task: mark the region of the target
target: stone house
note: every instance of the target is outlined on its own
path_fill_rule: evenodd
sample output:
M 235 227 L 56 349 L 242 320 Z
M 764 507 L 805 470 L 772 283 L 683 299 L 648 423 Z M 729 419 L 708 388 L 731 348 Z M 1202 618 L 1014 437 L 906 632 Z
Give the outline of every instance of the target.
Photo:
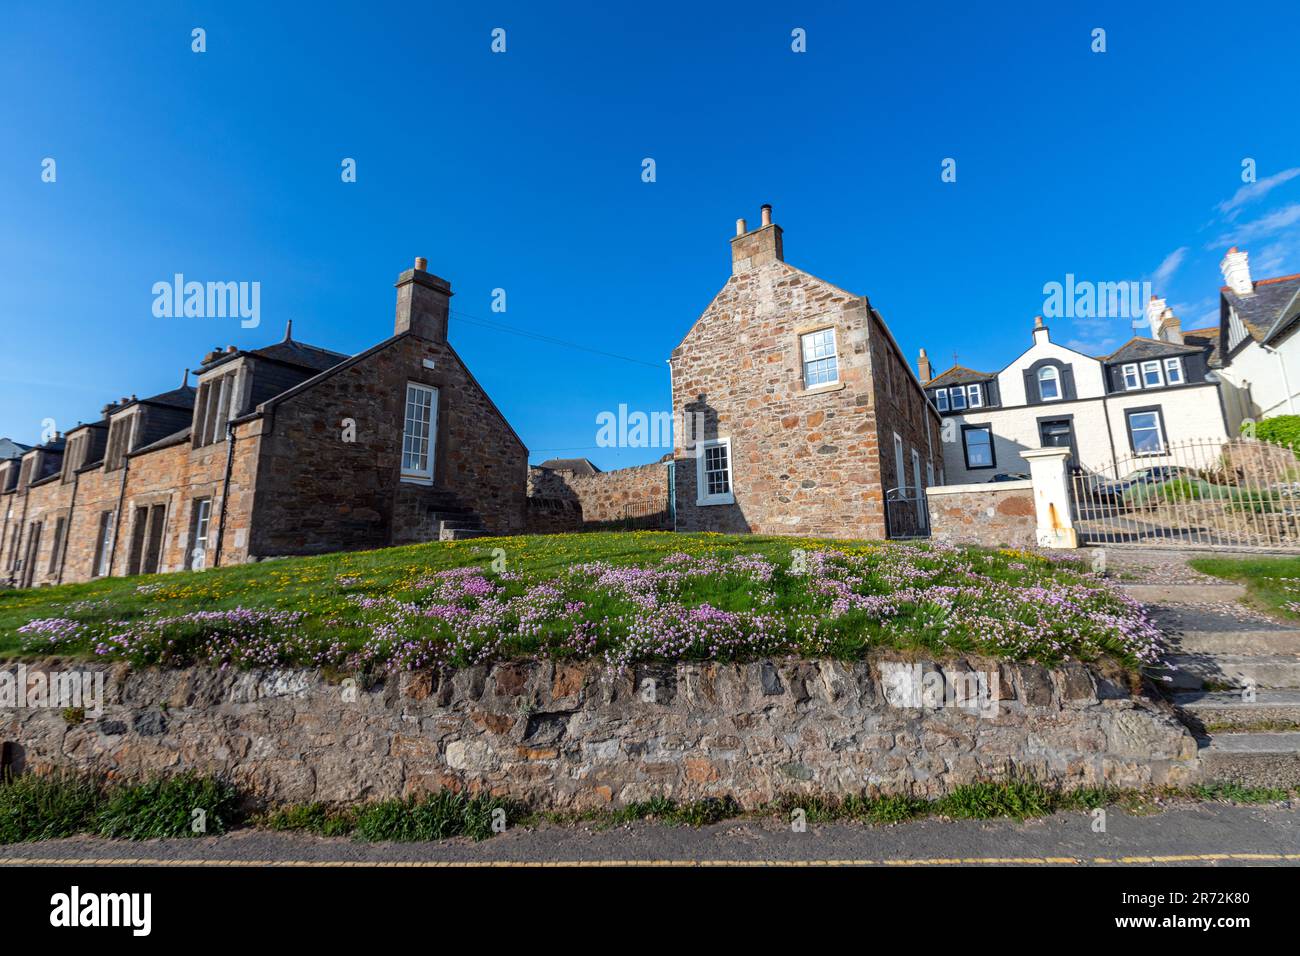
M 918 491 L 941 480 L 940 421 L 882 317 L 869 301 L 785 263 L 781 227 L 771 221 L 771 206 L 762 206 L 761 227 L 749 231 L 741 219 L 731 243 L 732 273 L 670 357 L 675 437 L 676 526 L 678 530 L 878 538 L 921 530 L 925 523 L 924 505 Z
M 1211 367 L 1212 351 L 1198 333 L 1183 336 L 1164 300 L 1153 298 L 1146 309 L 1153 336 L 1135 337 L 1107 356 L 1092 357 L 1052 341 L 1049 328 L 1036 318 L 1030 347 L 998 372 L 981 372 L 957 365 L 931 379 L 929 361 L 923 349 L 917 365 L 927 393 L 944 419 L 942 451 L 945 478 L 955 485 L 1021 478 L 1030 472 L 1023 451 L 1054 446 L 1070 448 L 1072 466 L 1087 472 L 1111 472 L 1119 461 L 1121 470 L 1172 463 L 1167 453 L 1172 443 L 1196 439 L 1219 442 L 1227 438 L 1225 412 L 1217 379 Z
M 193 383 L 143 399 L 131 396 L 105 406 L 101 418 L 0 464 L 0 577 L 20 586 L 89 580 L 94 577 L 209 567 L 270 557 L 372 548 L 485 533 L 512 534 L 524 530 L 527 449 L 446 339 L 451 287 L 419 260 L 398 278 L 394 334 L 353 357 L 296 341 L 289 327 L 283 341 L 262 348 L 213 350 L 202 359 Z

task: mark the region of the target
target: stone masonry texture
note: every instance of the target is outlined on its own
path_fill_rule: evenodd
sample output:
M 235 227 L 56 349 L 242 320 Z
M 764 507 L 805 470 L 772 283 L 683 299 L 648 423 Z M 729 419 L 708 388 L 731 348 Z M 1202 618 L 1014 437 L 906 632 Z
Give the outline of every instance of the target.
M 749 808 L 788 794 L 908 793 L 935 797 L 961 784 L 1018 774 L 1052 785 L 1183 785 L 1197 776 L 1196 741 L 1166 708 L 1131 695 L 1094 669 L 1077 663 L 1053 669 L 972 659 L 943 663 L 883 659 L 857 662 L 775 659 L 744 664 L 694 663 L 641 665 L 616 676 L 599 663 L 505 662 L 440 673 L 425 671 L 392 675 L 371 686 L 324 681 L 317 672 L 301 670 L 132 669 L 126 664 L 28 664 L 28 682 L 36 671 L 85 667 L 106 670 L 103 712 L 71 723 L 57 707 L 0 710 L 0 741 L 14 770 L 44 772 L 61 766 L 126 779 L 191 769 L 225 776 L 244 788 L 256 802 L 355 802 L 448 788 L 505 795 L 536 807 L 577 808 L 616 806 L 661 795 L 683 800 L 730 795 Z M 997 709 L 983 714 L 956 707 L 981 672 Z
M 932 493 L 927 496 L 933 541 L 949 545 L 969 544 L 996 547 L 1037 548 L 1035 505 L 1032 488 L 1003 489 L 994 484 L 965 491 Z
M 922 484 L 935 483 L 940 467 L 939 422 L 880 317 L 868 301 L 784 263 L 779 226 L 769 226 L 733 239 L 733 273 L 671 355 L 676 441 L 677 530 L 874 538 L 886 537 L 885 494 L 890 489 L 914 485 L 912 456 L 917 453 Z M 697 504 L 696 440 L 730 438 L 734 504 Z M 840 380 L 835 384 L 805 388 L 800 335 L 834 327 Z M 894 435 L 903 442 L 903 474 L 896 466 Z
M 529 530 L 538 532 L 591 530 L 628 524 L 641 528 L 672 530 L 669 506 L 669 463 L 658 462 L 583 476 L 570 471 L 530 466 L 528 473 Z

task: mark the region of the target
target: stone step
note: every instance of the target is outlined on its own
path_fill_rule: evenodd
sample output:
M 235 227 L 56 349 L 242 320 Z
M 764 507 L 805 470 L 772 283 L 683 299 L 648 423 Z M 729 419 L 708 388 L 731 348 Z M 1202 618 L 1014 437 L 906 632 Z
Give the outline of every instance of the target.
M 1292 725 L 1300 732 L 1300 690 L 1265 690 L 1257 690 L 1253 701 L 1244 701 L 1239 691 L 1188 691 L 1174 694 L 1171 699 L 1174 704 L 1206 725 L 1217 724 L 1243 727 L 1265 723 Z
M 1174 680 L 1172 686 L 1177 689 L 1196 688 L 1208 683 L 1239 687 L 1249 682 L 1260 688 L 1282 689 L 1289 688 L 1300 688 L 1300 657 L 1281 655 L 1208 655 L 1172 654 L 1165 658 L 1166 665 L 1172 669 Z
M 1207 782 L 1233 782 L 1249 786 L 1292 788 L 1300 787 L 1300 732 L 1277 733 L 1221 733 L 1201 742 L 1199 756 L 1203 780 Z
M 1259 655 L 1300 656 L 1300 630 L 1233 630 L 1229 631 L 1187 631 L 1171 640 L 1178 651 L 1188 654 L 1229 655 Z
M 441 533 L 440 540 L 460 540 L 472 538 L 492 536 L 494 532 L 481 528 L 475 529 L 465 528 L 463 529 L 444 529 Z
M 1158 585 L 1121 583 L 1118 588 L 1131 598 L 1145 604 L 1209 604 L 1233 602 L 1245 596 L 1247 591 L 1243 586 L 1234 584 L 1166 584 Z

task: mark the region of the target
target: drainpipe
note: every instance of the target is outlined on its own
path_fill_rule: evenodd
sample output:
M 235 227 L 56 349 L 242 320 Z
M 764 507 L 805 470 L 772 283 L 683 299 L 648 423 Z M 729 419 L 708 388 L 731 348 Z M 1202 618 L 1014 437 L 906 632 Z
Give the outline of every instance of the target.
M 1261 343 L 1264 350 L 1277 358 L 1287 396 L 1288 411 L 1292 414 L 1296 414 L 1296 409 L 1295 396 L 1290 386 L 1286 368 L 1280 353 L 1276 348 Z
M 676 500 L 677 488 L 681 476 L 676 473 L 676 458 L 675 454 L 679 436 L 674 434 L 673 438 L 672 479 L 671 486 L 669 490 L 672 500 L 668 503 L 670 507 L 674 533 L 677 533 L 678 512 Z M 670 406 L 675 432 L 677 422 L 671 360 L 666 358 L 666 363 L 669 367 L 670 389 Z M 685 430 L 685 412 L 683 412 L 682 421 L 682 429 Z
M 228 421 L 226 425 L 227 454 L 222 489 L 222 494 L 214 552 L 213 568 L 219 567 L 222 550 L 224 534 L 224 526 L 227 509 L 228 490 L 230 483 L 233 461 L 235 438 L 233 425 Z
M 68 509 L 68 516 L 61 545 L 61 554 L 59 560 L 59 567 L 56 584 L 63 583 L 69 540 L 72 535 L 72 527 L 75 511 L 75 505 L 79 484 L 79 471 L 74 471 L 74 484 Z
M 122 509 L 129 470 L 129 455 L 123 454 L 123 471 L 120 483 L 119 496 L 114 518 L 114 527 L 108 567 L 104 577 L 112 577 L 116 552 L 119 542 L 119 535 L 122 517 Z

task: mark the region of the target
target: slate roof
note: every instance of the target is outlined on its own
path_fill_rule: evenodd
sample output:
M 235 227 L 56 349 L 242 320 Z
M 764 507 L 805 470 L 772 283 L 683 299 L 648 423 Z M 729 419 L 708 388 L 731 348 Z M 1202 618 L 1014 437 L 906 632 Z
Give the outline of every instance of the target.
M 0 438 L 0 460 L 19 457 L 32 447 L 7 438 Z
M 1183 339 L 1186 344 L 1195 346 L 1208 350 L 1207 363 L 1210 368 L 1221 368 L 1221 358 L 1219 353 L 1220 335 L 1220 330 L 1218 326 L 1201 329 L 1190 330 L 1183 332 Z
M 144 399 L 133 399 L 113 410 L 115 412 L 135 404 L 149 404 L 165 406 L 183 409 L 192 409 L 195 401 L 196 389 L 192 386 L 185 385 Z
M 1203 347 L 1198 345 L 1181 345 L 1145 337 L 1134 337 L 1118 349 L 1108 355 L 1098 357 L 1100 361 L 1110 364 L 1121 362 L 1130 362 L 1197 353 L 1203 351 Z
M 310 369 L 319 372 L 330 368 L 350 357 L 344 354 L 292 340 L 287 340 L 262 348 L 251 350 L 248 354 Z
M 984 373 L 956 365 L 923 384 L 923 388 L 954 386 L 989 381 L 996 378 L 996 373 Z
M 601 472 L 601 469 L 585 458 L 555 458 L 542 462 L 539 467 L 560 471 L 568 471 L 581 475 L 591 475 Z
M 1300 317 L 1300 311 L 1297 307 L 1297 295 L 1300 291 L 1300 274 L 1254 281 L 1254 295 L 1240 296 L 1226 286 L 1221 288 L 1222 305 L 1221 313 L 1226 315 L 1228 307 L 1234 308 L 1254 341 L 1267 343 L 1281 334 Z
M 131 457 L 179 444 L 188 439 L 191 435 L 192 427 L 187 425 L 186 427 L 131 452 Z

